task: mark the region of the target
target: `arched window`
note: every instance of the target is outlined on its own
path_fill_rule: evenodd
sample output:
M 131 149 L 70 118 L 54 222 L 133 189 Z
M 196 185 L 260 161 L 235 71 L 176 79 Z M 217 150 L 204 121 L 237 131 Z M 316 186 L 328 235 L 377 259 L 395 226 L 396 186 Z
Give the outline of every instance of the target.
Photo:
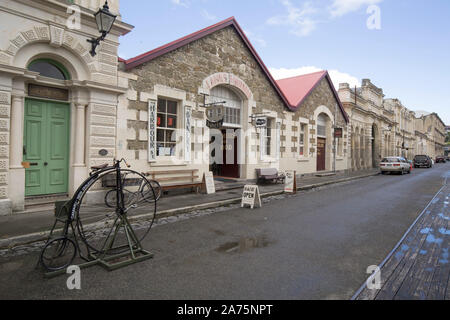
M 70 80 L 70 75 L 63 65 L 55 61 L 47 59 L 37 59 L 30 63 L 27 70 L 40 73 L 40 75 L 45 77 L 62 80 Z

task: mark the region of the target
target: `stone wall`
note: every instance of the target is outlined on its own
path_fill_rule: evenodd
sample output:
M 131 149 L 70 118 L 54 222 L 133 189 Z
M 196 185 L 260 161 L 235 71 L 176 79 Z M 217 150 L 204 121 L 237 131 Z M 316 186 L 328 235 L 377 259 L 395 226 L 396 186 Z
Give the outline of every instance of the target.
M 134 68 L 128 72 L 138 77 L 135 79 L 129 79 L 128 106 L 128 132 L 127 149 L 135 152 L 135 156 L 144 155 L 147 148 L 147 121 L 148 97 L 155 92 L 155 86 L 180 90 L 186 94 L 186 100 L 198 105 L 203 103 L 203 97 L 198 94 L 204 80 L 210 75 L 221 72 L 229 73 L 237 76 L 245 82 L 253 94 L 253 98 L 256 106 L 251 112 L 256 113 L 262 113 L 264 109 L 274 111 L 282 116 L 285 105 L 248 49 L 245 44 L 232 26 L 230 26 L 180 48 Z M 193 113 L 194 119 L 203 119 L 205 115 Z

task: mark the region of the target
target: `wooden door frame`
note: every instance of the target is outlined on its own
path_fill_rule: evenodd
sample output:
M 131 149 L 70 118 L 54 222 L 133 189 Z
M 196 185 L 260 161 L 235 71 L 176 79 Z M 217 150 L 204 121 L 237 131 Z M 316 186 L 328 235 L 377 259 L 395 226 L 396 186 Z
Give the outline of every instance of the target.
M 326 171 L 327 161 L 326 153 L 327 149 L 327 140 L 326 138 L 318 137 L 317 140 L 317 153 L 316 170 L 317 172 L 324 171 Z M 324 146 L 323 151 L 324 152 L 323 159 L 323 169 L 319 169 L 319 140 L 325 141 L 324 142 Z

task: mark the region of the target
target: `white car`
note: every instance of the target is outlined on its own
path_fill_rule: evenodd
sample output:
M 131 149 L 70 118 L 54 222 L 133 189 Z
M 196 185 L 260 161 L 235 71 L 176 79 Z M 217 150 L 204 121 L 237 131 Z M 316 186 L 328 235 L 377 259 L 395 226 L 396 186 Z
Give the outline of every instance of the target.
M 380 169 L 382 174 L 385 174 L 389 172 L 396 172 L 401 174 L 402 175 L 406 173 L 411 173 L 411 163 L 408 162 L 405 158 L 401 157 L 386 157 L 381 161 L 380 165 Z

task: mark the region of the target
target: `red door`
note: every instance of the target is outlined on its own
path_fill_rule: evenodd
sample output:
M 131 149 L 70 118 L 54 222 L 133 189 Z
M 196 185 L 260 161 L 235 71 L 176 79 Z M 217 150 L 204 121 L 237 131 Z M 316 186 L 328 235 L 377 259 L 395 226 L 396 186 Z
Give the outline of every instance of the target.
M 238 144 L 238 139 L 236 134 L 231 134 L 230 128 L 222 131 L 223 135 L 223 148 L 222 146 L 223 154 L 223 163 L 220 167 L 220 175 L 224 177 L 236 178 L 240 177 L 239 171 L 238 156 L 237 152 Z M 227 130 L 228 132 L 228 138 L 227 135 Z
M 326 139 L 320 138 L 318 138 L 317 149 L 317 171 L 324 171 L 326 168 Z

